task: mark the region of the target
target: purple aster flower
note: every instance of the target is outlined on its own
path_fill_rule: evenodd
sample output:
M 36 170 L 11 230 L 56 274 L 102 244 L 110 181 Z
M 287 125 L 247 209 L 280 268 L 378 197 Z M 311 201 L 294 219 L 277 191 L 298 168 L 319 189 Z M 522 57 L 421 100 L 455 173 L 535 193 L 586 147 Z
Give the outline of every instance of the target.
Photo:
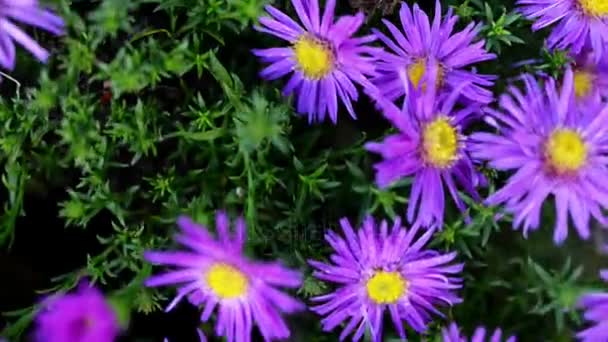
M 473 335 L 470 339 L 461 335 L 460 331 L 456 323 L 452 323 L 448 328 L 444 328 L 442 331 L 443 342 L 487 342 L 503 342 L 502 330 L 499 328 L 494 331 L 491 336 L 487 336 L 487 332 L 486 328 L 481 326 L 477 327 Z M 512 336 L 506 338 L 505 342 L 516 342 L 516 337 Z
M 517 170 L 504 187 L 485 200 L 488 205 L 504 204 L 506 211 L 514 215 L 513 228 L 523 227 L 524 237 L 531 230 L 539 229 L 541 205 L 551 194 L 555 199 L 556 220 L 554 238 L 556 244 L 563 242 L 568 234 L 568 221 L 570 216 L 580 237 L 584 239 L 590 237 L 589 223 L 591 216 L 603 224 L 607 222 L 601 212 L 602 207 L 608 207 L 608 185 L 606 159 L 608 132 L 605 128 L 608 123 L 608 104 L 591 106 L 583 111 L 575 102 L 573 72 L 568 69 L 565 74 L 561 91 L 557 89 L 555 80 L 549 77 L 542 88 L 531 75 L 522 76 L 525 87 L 524 93 L 514 86 L 510 87 L 510 94 L 503 95 L 500 99 L 501 111 L 487 110 L 492 118 L 498 121 L 499 134 L 487 133 L 477 133 L 472 136 L 472 157 L 488 160 L 491 167 L 500 170 Z
M 113 342 L 120 332 L 120 327 L 116 314 L 101 292 L 84 281 L 75 292 L 62 295 L 51 296 L 42 302 L 42 307 L 36 318 L 37 328 L 35 334 L 36 341 L 43 342 Z
M 608 61 L 604 60 L 597 64 L 592 52 L 586 51 L 574 57 L 575 59 L 573 71 L 574 73 L 574 91 L 578 102 L 586 103 L 591 102 L 596 102 L 608 99 Z
M 0 65 L 7 69 L 12 70 L 15 65 L 15 46 L 13 41 L 17 42 L 30 52 L 38 59 L 44 63 L 50 54 L 26 33 L 12 22 L 14 21 L 33 26 L 47 31 L 53 34 L 58 35 L 63 34 L 64 30 L 64 23 L 61 18 L 48 10 L 42 8 L 37 0 L 0 0 Z
M 428 70 L 429 60 L 433 59 L 439 63 L 436 83 L 439 89 L 449 91 L 466 81 L 469 85 L 463 88 L 460 94 L 470 101 L 487 104 L 493 100 L 493 95 L 491 91 L 485 88 L 493 85 L 494 76 L 477 74 L 464 68 L 478 62 L 494 59 L 495 55 L 487 52 L 484 48 L 484 41 L 480 40 L 474 43 L 481 26 L 471 22 L 463 31 L 452 33 L 458 17 L 452 14 L 451 7 L 442 19 L 440 2 L 436 1 L 434 18 L 431 24 L 429 17 L 415 3 L 412 9 L 404 2 L 399 12 L 403 32 L 390 22 L 384 19 L 384 23 L 392 35 L 394 40 L 375 29 L 374 32 L 388 47 L 393 52 L 381 51 L 376 54 L 379 60 L 377 67 L 379 76 L 374 78 L 374 83 L 380 90 L 382 94 L 391 100 L 397 100 L 406 94 L 401 79 L 405 74 L 415 88 L 427 86 L 421 80 Z
M 265 7 L 271 17 L 260 18 L 261 27 L 256 27 L 257 30 L 271 34 L 290 43 L 289 47 L 253 50 L 254 54 L 269 65 L 260 73 L 263 78 L 273 80 L 292 73 L 291 77 L 283 90 L 285 96 L 297 92 L 297 110 L 302 114 L 308 114 L 308 122 L 323 121 L 327 113 L 333 123 L 337 123 L 338 97 L 353 118 L 357 118 L 351 103 L 359 98 L 354 82 L 368 88 L 372 86 L 366 77 L 374 75 L 374 68 L 372 54 L 380 49 L 365 45 L 377 39 L 372 35 L 356 38 L 352 37 L 363 23 L 365 17 L 361 12 L 354 16 L 343 16 L 334 22 L 335 0 L 327 0 L 321 19 L 318 0 L 291 0 L 303 27 L 285 14 L 270 5 Z
M 458 185 L 475 199 L 480 200 L 475 188 L 479 184 L 480 178 L 474 167 L 468 152 L 468 144 L 462 130 L 479 111 L 479 106 L 471 104 L 460 109 L 453 108 L 463 88 L 469 87 L 470 83 L 464 82 L 445 96 L 438 99 L 434 85 L 425 90 L 412 89 L 412 83 L 405 81 L 409 94 L 404 103 L 404 107 L 401 111 L 391 102 L 379 95 L 375 96 L 384 115 L 400 132 L 389 136 L 380 143 L 372 142 L 365 145 L 366 149 L 382 155 L 383 160 L 374 165 L 376 172 L 376 183 L 382 188 L 405 177 L 414 177 L 407 212 L 408 221 L 416 225 L 442 228 L 445 204 L 444 185 L 460 211 L 465 212 L 466 207 L 458 192 Z M 426 82 L 434 83 L 438 74 L 436 63 L 431 59 L 428 73 L 422 78 Z
M 382 341 L 383 315 L 387 310 L 401 339 L 405 338 L 403 320 L 418 333 L 424 332 L 433 314 L 443 316 L 435 307 L 444 304 L 453 305 L 462 301 L 454 292 L 461 287 L 461 280 L 458 276 L 464 265 L 452 263 L 456 256 L 455 252 L 444 254 L 431 250 L 423 250 L 424 245 L 431 239 L 434 230 L 430 229 L 416 239 L 419 229 L 414 228 L 407 230 L 401 226 L 401 221 L 398 217 L 390 230 L 386 221 L 382 221 L 377 228 L 373 218 L 367 216 L 362 228 L 355 232 L 347 219 L 343 218 L 340 222 L 344 238 L 332 231 L 326 232 L 325 239 L 335 251 L 330 257 L 331 264 L 315 261 L 308 261 L 316 269 L 313 275 L 318 279 L 338 284 L 336 291 L 311 299 L 319 304 L 311 308 L 315 313 L 326 317 L 321 321 L 324 331 L 330 331 L 345 322 L 344 328 L 340 336 L 340 342 L 353 332 L 352 341 L 359 341 L 369 326 L 373 342 Z
M 246 225 L 242 218 L 236 219 L 235 232 L 231 235 L 229 231 L 230 224 L 227 215 L 220 211 L 216 216 L 217 240 L 206 229 L 186 217 L 180 217 L 177 222 L 181 231 L 174 239 L 192 251 L 150 252 L 145 253 L 145 259 L 154 264 L 173 266 L 177 268 L 166 273 L 149 278 L 146 282 L 146 286 L 178 285 L 178 294 L 165 310 L 170 311 L 184 296 L 194 305 L 204 307 L 201 318 L 204 322 L 208 321 L 216 307 L 218 312 L 215 332 L 217 336 L 224 336 L 228 342 L 250 341 L 253 325 L 256 324 L 265 340 L 282 339 L 290 337 L 290 332 L 280 313 L 291 313 L 304 309 L 303 304 L 281 291 L 278 287 L 297 288 L 301 283 L 301 273 L 288 269 L 276 262 L 268 263 L 250 261 L 244 256 L 242 251 L 246 238 Z
M 575 54 L 580 53 L 585 47 L 590 48 L 595 52 L 596 61 L 600 61 L 608 44 L 608 8 L 604 0 L 518 0 L 521 12 L 529 19 L 537 20 L 532 26 L 532 30 L 538 30 L 556 23 L 547 41 L 549 48 L 569 49 Z
M 585 342 L 608 341 L 608 292 L 597 292 L 583 295 L 580 299 L 578 304 L 586 309 L 584 316 L 586 320 L 593 322 L 593 326 L 578 333 L 577 338 Z M 608 270 L 602 270 L 599 275 L 603 280 L 608 282 Z

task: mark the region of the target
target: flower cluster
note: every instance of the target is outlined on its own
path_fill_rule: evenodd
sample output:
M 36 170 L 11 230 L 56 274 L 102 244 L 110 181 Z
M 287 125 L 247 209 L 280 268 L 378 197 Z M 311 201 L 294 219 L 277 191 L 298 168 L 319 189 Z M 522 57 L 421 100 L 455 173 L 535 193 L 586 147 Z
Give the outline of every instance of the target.
M 406 177 L 414 177 L 407 210 L 407 220 L 415 226 L 442 228 L 445 205 L 445 191 L 449 193 L 456 207 L 466 215 L 467 209 L 459 191 L 463 191 L 474 200 L 480 200 L 477 189 L 485 185 L 486 179 L 476 171 L 475 164 L 486 162 L 497 171 L 516 171 L 505 186 L 485 200 L 486 205 L 504 205 L 504 209 L 515 216 L 514 227 L 523 227 L 524 235 L 539 227 L 541 206 L 550 195 L 555 198 L 556 217 L 554 240 L 559 244 L 566 238 L 571 217 L 579 236 L 586 239 L 590 236 L 589 222 L 592 218 L 603 224 L 607 222 L 601 212 L 608 204 L 608 184 L 604 183 L 607 135 L 605 125 L 608 66 L 602 58 L 605 41 L 606 8 L 601 1 L 562 1 L 550 6 L 541 1 L 521 1 L 521 10 L 532 18 L 539 17 L 538 28 L 563 18 L 563 25 L 556 28 L 549 40 L 549 46 L 571 47 L 574 62 L 561 81 L 549 77 L 537 78 L 523 74 L 524 93 L 514 84 L 500 97 L 498 110 L 487 106 L 494 98 L 487 88 L 493 84 L 494 76 L 478 74 L 474 69 L 467 70 L 472 64 L 497 57 L 483 49 L 484 41 L 475 39 L 480 27 L 472 23 L 459 32 L 453 32 L 458 19 L 450 10 L 443 17 L 437 1 L 432 21 L 417 5 L 403 4 L 399 12 L 401 29 L 386 19 L 384 23 L 392 38 L 376 29 L 373 35 L 391 51 L 349 43 L 350 39 L 369 45 L 373 37 L 349 38 L 359 24 L 353 24 L 360 15 L 340 18 L 336 23 L 353 22 L 349 34 L 336 41 L 330 28 L 334 3 L 330 1 L 320 21 L 317 1 L 293 1 L 306 30 L 272 7 L 267 8 L 273 18 L 262 18 L 263 30 L 291 41 L 292 47 L 255 51 L 263 60 L 274 62 L 262 73 L 268 77 L 269 71 L 296 72 L 286 87 L 290 91 L 299 87 L 298 111 L 324 118 L 326 104 L 336 104 L 336 91 L 308 91 L 324 84 L 341 84 L 333 78 L 343 74 L 363 87 L 363 91 L 373 99 L 384 115 L 399 131 L 382 142 L 369 142 L 365 148 L 381 155 L 383 160 L 375 165 L 377 185 L 384 188 Z M 467 137 L 465 128 L 480 117 L 497 128 L 496 133 L 476 132 Z M 366 52 L 365 62 L 349 63 L 343 62 L 348 55 L 346 51 Z M 321 106 L 303 105 L 303 99 L 313 100 Z M 312 60 L 322 72 L 311 74 Z M 347 99 L 355 99 L 357 88 L 349 86 L 353 95 Z M 358 48 L 344 50 L 338 42 Z M 319 42 L 303 47 L 308 38 Z M 344 102 L 352 115 L 351 100 Z M 359 67 L 358 73 L 344 71 Z M 303 55 L 314 56 L 305 61 Z
M 457 293 L 463 286 L 463 263 L 458 262 L 456 253 L 425 248 L 435 233 L 443 229 L 446 207 L 453 204 L 468 222 L 469 202 L 499 207 L 513 218 L 513 226 L 525 235 L 540 228 L 542 207 L 551 204 L 555 214 L 553 241 L 562 245 L 572 227 L 582 240 L 591 237 L 592 222 L 608 225 L 604 212 L 608 207 L 608 4 L 605 0 L 518 0 L 520 13 L 534 21 L 533 29 L 554 27 L 547 41 L 549 48 L 567 49 L 573 60 L 561 78 L 523 74 L 495 101 L 492 89 L 497 76 L 478 73 L 476 64 L 498 58 L 485 49 L 486 41 L 477 37 L 483 26 L 472 22 L 457 31 L 459 19 L 450 8 L 446 14 L 437 0 L 432 18 L 417 5 L 401 4 L 398 25 L 388 20 L 366 35 L 358 35 L 365 22 L 365 14 L 335 16 L 336 0 L 327 0 L 321 8 L 319 0 L 291 0 L 297 20 L 269 4 L 255 29 L 285 41 L 286 46 L 252 50 L 265 65 L 259 76 L 272 81 L 288 75 L 283 95 L 295 94 L 295 108 L 313 124 L 328 119 L 336 125 L 341 106 L 356 120 L 355 102 L 365 93 L 394 130 L 380 141 L 368 141 L 364 148 L 380 159 L 373 165 L 377 187 L 386 188 L 403 179 L 412 179 L 405 213 L 408 229 L 397 216 L 392 224 L 367 217 L 356 230 L 346 218 L 339 221 L 342 232 L 325 231 L 325 239 L 332 252 L 326 261 L 308 260 L 315 278 L 332 289 L 311 299 L 310 309 L 319 316 L 323 331 L 341 330 L 340 340 L 360 341 L 367 332 L 374 342 L 382 342 L 385 313 L 399 338 L 406 340 L 406 328 L 423 336 L 432 320 L 444 317 L 440 309 L 466 301 Z M 186 216 L 177 218 L 179 230 L 174 239 L 183 249 L 170 251 L 145 251 L 143 258 L 147 263 L 170 268 L 143 281 L 147 287 L 174 286 L 177 294 L 166 307 L 167 312 L 183 301 L 201 309 L 200 322 L 214 324 L 213 335 L 231 342 L 251 342 L 258 333 L 265 341 L 286 340 L 293 336 L 286 317 L 306 310 L 306 305 L 291 292 L 303 286 L 304 273 L 276 261 L 265 261 L 246 256 L 247 230 L 244 218 L 238 218 L 232 226 L 227 214 L 220 210 L 215 217 L 215 234 Z M 116 313 L 100 291 L 84 283 L 74 292 L 45 299 L 37 316 L 36 340 L 42 342 L 114 341 L 122 331 Z M 15 66 L 15 40 L 43 62 L 49 53 L 13 23 L 29 24 L 54 34 L 63 34 L 63 20 L 40 6 L 36 0 L 0 0 L 0 66 L 11 71 Z M 579 302 L 592 326 L 576 336 L 585 341 L 608 341 L 608 293 L 593 293 L 584 295 Z M 470 339 L 464 338 L 455 322 L 442 331 L 443 341 L 503 341 L 503 331 L 497 328 L 490 336 L 484 327 L 477 328 Z M 482 163 L 511 177 L 496 192 L 479 170 Z M 486 123 L 492 130 L 470 132 Z M 207 339 L 201 330 L 197 330 L 201 342 Z

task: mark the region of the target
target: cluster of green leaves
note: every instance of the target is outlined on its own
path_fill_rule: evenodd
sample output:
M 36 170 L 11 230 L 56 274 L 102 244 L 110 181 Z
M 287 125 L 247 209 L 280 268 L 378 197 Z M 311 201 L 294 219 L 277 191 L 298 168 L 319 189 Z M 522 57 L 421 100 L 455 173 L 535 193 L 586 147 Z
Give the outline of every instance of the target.
M 69 229 L 81 229 L 97 237 L 96 251 L 87 255 L 87 262 L 68 274 L 58 275 L 46 292 L 69 291 L 83 275 L 103 288 L 126 319 L 132 311 L 143 315 L 160 310 L 173 291 L 147 289 L 140 283 L 154 271 L 142 258 L 143 250 L 170 248 L 175 218 L 184 213 L 211 227 L 215 210 L 225 208 L 233 215 L 243 214 L 249 227 L 248 253 L 264 259 L 278 258 L 306 273 L 305 281 L 297 293 L 303 299 L 326 292 L 330 287 L 312 278 L 306 260 L 327 258 L 329 252 L 323 241 L 324 230 L 335 228 L 339 218 L 345 216 L 358 223 L 366 214 L 391 219 L 404 213 L 411 180 L 405 180 L 383 190 L 374 185 L 370 158 L 363 148 L 363 142 L 379 138 L 390 129 L 366 103 L 358 104 L 364 124 L 342 115 L 338 127 L 327 124 L 310 126 L 293 112 L 291 102 L 280 94 L 277 83 L 261 85 L 249 48 L 267 45 L 264 37 L 253 32 L 250 27 L 262 13 L 265 0 L 111 0 L 95 1 L 60 0 L 55 5 L 69 25 L 68 35 L 60 40 L 51 64 L 24 78 L 17 87 L 6 86 L 11 92 L 0 100 L 0 158 L 5 196 L 0 224 L 0 246 L 8 250 L 19 236 L 18 219 L 25 215 L 36 215 L 35 209 L 23 210 L 29 196 L 43 196 Z M 468 219 L 450 207 L 444 229 L 436 234 L 432 247 L 442 250 L 457 250 L 466 264 L 464 302 L 449 314 L 469 331 L 479 323 L 502 325 L 505 330 L 536 340 L 540 337 L 535 324 L 545 327 L 543 339 L 552 340 L 566 336 L 580 324 L 573 304 L 577 295 L 593 283 L 595 274 L 570 265 L 559 267 L 568 259 L 567 250 L 557 261 L 538 262 L 555 247 L 543 245 L 547 252 L 543 255 L 511 229 L 509 219 L 496 208 L 489 208 L 468 199 Z M 508 63 L 525 59 L 505 48 L 530 40 L 528 24 L 502 1 L 468 0 L 454 5 L 464 24 L 472 20 L 480 22 L 487 48 L 498 54 L 498 60 L 481 66 L 485 71 L 508 79 L 514 72 Z M 561 53 L 543 53 L 541 39 L 534 37 L 537 61 L 517 69 L 558 73 L 566 60 Z M 35 306 L 8 314 L 12 321 L 2 333 L 14 340 L 23 334 L 36 310 Z M 294 327 L 297 337 L 310 341 L 335 340 L 315 323 L 311 329 Z M 503 179 L 488 171 L 489 191 Z M 433 324 L 428 335 L 438 337 L 443 320 Z M 365 30 L 378 25 L 377 19 L 367 22 Z M 342 13 L 352 11 L 345 2 L 339 9 Z M 584 263 L 586 258 L 574 258 L 575 263 Z

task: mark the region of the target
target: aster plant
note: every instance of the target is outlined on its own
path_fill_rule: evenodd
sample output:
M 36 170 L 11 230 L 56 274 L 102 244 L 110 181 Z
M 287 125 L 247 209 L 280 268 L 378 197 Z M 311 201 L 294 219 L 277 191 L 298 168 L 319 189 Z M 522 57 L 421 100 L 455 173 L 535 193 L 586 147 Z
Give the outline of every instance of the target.
M 152 251 L 145 253 L 145 259 L 154 264 L 172 266 L 178 268 L 159 275 L 153 276 L 144 283 L 148 286 L 178 285 L 177 295 L 165 310 L 170 311 L 185 296 L 192 305 L 203 307 L 201 320 L 207 322 L 216 308 L 218 312 L 215 330 L 216 336 L 224 336 L 228 342 L 237 342 L 250 341 L 254 323 L 266 341 L 289 338 L 290 332 L 280 313 L 292 313 L 303 309 L 304 305 L 277 288 L 297 288 L 302 282 L 300 273 L 286 268 L 277 262 L 257 262 L 247 259 L 242 252 L 246 239 L 246 225 L 242 218 L 236 219 L 234 235 L 229 232 L 230 224 L 226 214 L 220 210 L 216 216 L 217 239 L 213 238 L 206 228 L 197 224 L 187 217 L 180 217 L 177 222 L 181 232 L 175 237 L 176 241 L 189 248 L 190 252 L 182 251 L 160 252 Z
M 584 318 L 589 321 L 593 322 L 594 325 L 578 333 L 577 336 L 578 340 L 585 342 L 605 341 L 608 340 L 608 292 L 596 292 L 586 294 L 581 297 L 578 304 L 585 309 Z M 602 270 L 599 275 L 604 281 L 608 282 L 608 270 Z
M 502 329 L 498 328 L 489 335 L 487 329 L 482 326 L 477 327 L 474 332 L 470 339 L 462 335 L 459 328 L 456 323 L 451 323 L 449 327 L 444 328 L 442 331 L 442 342 L 511 342 L 516 342 L 516 337 L 512 336 L 507 337 L 503 337 Z
M 119 334 L 121 329 L 116 314 L 101 292 L 86 282 L 82 282 L 75 292 L 59 295 L 55 295 L 45 299 L 41 304 L 41 308 L 36 317 L 35 341 L 40 342 L 113 342 Z
M 570 216 L 579 235 L 583 240 L 590 236 L 589 221 L 594 217 L 602 224 L 607 224 L 601 210 L 608 206 L 608 185 L 606 181 L 607 168 L 606 164 L 608 105 L 600 104 L 584 109 L 576 105 L 574 87 L 574 74 L 569 68 L 565 74 L 561 90 L 557 88 L 555 79 L 547 78 L 543 88 L 533 76 L 523 75 L 524 92 L 514 86 L 509 87 L 510 94 L 504 94 L 500 99 L 500 110 L 488 110 L 489 114 L 497 123 L 498 133 L 479 132 L 472 135 L 471 154 L 476 158 L 487 160 L 490 166 L 501 171 L 516 170 L 505 185 L 486 200 L 487 205 L 504 204 L 505 210 L 514 215 L 514 228 L 523 227 L 524 237 L 531 230 L 538 230 L 542 204 L 552 195 L 555 200 L 556 223 L 553 236 L 556 244 L 562 243 L 567 238 Z
M 454 107 L 463 90 L 471 84 L 465 81 L 445 96 L 439 97 L 435 86 L 431 86 L 426 90 L 412 88 L 413 84 L 406 79 L 402 79 L 411 94 L 405 100 L 403 108 L 399 109 L 390 101 L 377 93 L 374 97 L 385 116 L 399 132 L 386 137 L 382 142 L 369 142 L 364 146 L 367 150 L 381 155 L 383 160 L 374 165 L 376 182 L 382 189 L 396 181 L 408 177 L 414 177 L 407 210 L 407 218 L 410 223 L 427 227 L 437 227 L 442 228 L 445 208 L 445 187 L 460 211 L 466 212 L 466 206 L 458 192 L 458 185 L 475 200 L 480 200 L 475 188 L 482 180 L 474 168 L 473 161 L 469 156 L 467 139 L 462 129 L 475 119 L 480 109 L 475 103 L 459 108 Z M 439 74 L 436 61 L 431 61 L 429 71 L 422 81 L 434 84 Z
M 378 30 L 374 30 L 375 35 L 388 47 L 390 51 L 380 51 L 375 55 L 378 59 L 377 68 L 379 76 L 373 78 L 373 82 L 380 90 L 382 94 L 391 100 L 397 100 L 404 96 L 407 89 L 403 87 L 402 77 L 406 76 L 415 88 L 427 86 L 422 81 L 423 77 L 428 71 L 430 60 L 438 61 L 438 75 L 435 81 L 439 90 L 449 92 L 465 81 L 469 85 L 461 90 L 462 96 L 469 101 L 487 104 L 493 100 L 493 93 L 486 88 L 493 85 L 494 76 L 479 74 L 466 68 L 478 62 L 490 60 L 497 57 L 493 54 L 487 52 L 484 48 L 485 41 L 476 39 L 481 27 L 472 22 L 467 25 L 462 31 L 454 32 L 454 27 L 458 20 L 450 8 L 442 19 L 440 2 L 436 0 L 434 17 L 432 22 L 425 12 L 416 4 L 411 9 L 404 1 L 399 12 L 401 24 L 400 29 L 388 20 L 383 19 L 384 24 L 393 37 L 392 39 Z
M 338 97 L 352 117 L 357 118 L 351 102 L 358 100 L 358 92 L 355 83 L 367 88 L 372 86 L 367 77 L 375 75 L 372 55 L 381 49 L 366 45 L 376 39 L 374 35 L 368 35 L 361 37 L 352 37 L 364 22 L 364 16 L 361 12 L 353 16 L 343 16 L 334 21 L 335 0 L 327 0 L 321 18 L 318 0 L 291 0 L 302 26 L 274 7 L 269 5 L 265 7 L 270 16 L 260 18 L 260 26 L 255 29 L 270 34 L 289 42 L 289 47 L 252 50 L 265 63 L 271 64 L 259 74 L 264 78 L 270 80 L 276 79 L 288 74 L 292 74 L 282 92 L 286 95 L 297 93 L 297 111 L 302 114 L 307 114 L 309 122 L 321 122 L 328 116 L 334 124 L 338 119 Z
M 25 32 L 14 23 L 16 22 L 21 23 L 42 29 L 54 35 L 60 35 L 64 33 L 64 24 L 63 19 L 52 12 L 43 8 L 37 0 L 2 0 L 0 3 L 0 18 L 1 22 L 0 31 L 0 65 L 4 68 L 10 70 L 14 69 L 15 65 L 15 42 L 21 45 L 43 63 L 47 61 L 49 55 L 48 51 L 43 48 Z
M 368 327 L 373 341 L 383 341 L 382 335 L 383 317 L 387 311 L 399 336 L 405 340 L 404 321 L 418 333 L 424 332 L 433 314 L 442 316 L 436 307 L 440 305 L 454 305 L 462 300 L 453 292 L 461 287 L 459 275 L 464 265 L 455 263 L 456 252 L 444 254 L 431 250 L 425 250 L 424 247 L 433 234 L 433 230 L 428 230 L 418 238 L 419 229 L 415 228 L 408 230 L 401 226 L 401 220 L 397 218 L 390 229 L 387 222 L 383 221 L 377 225 L 371 217 L 367 217 L 359 230 L 355 232 L 346 218 L 339 220 L 344 236 L 332 231 L 326 232 L 325 239 L 335 252 L 330 256 L 331 264 L 312 260 L 308 262 L 315 268 L 314 276 L 320 280 L 337 284 L 335 291 L 313 298 L 312 302 L 319 303 L 311 308 L 319 315 L 325 316 L 321 322 L 325 331 L 331 331 L 344 322 L 345 324 L 339 339 L 343 340 L 352 333 L 352 341 L 359 341 Z
M 595 54 L 596 63 L 602 60 L 608 46 L 608 6 L 604 0 L 518 0 L 519 10 L 529 19 L 535 20 L 532 29 L 537 30 L 556 24 L 552 29 L 547 41 L 549 48 L 570 49 L 572 53 L 578 54 L 586 48 L 592 49 Z

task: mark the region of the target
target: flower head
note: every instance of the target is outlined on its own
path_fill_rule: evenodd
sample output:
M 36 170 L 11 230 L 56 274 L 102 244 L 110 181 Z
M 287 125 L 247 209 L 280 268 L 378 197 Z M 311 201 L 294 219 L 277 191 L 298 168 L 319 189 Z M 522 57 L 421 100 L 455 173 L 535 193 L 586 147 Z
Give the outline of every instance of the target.
M 583 295 L 580 299 L 578 304 L 586 310 L 584 316 L 585 319 L 594 323 L 593 326 L 582 331 L 577 334 L 578 339 L 584 342 L 604 341 L 608 340 L 608 292 L 597 292 Z M 603 280 L 608 282 L 608 270 L 601 270 L 600 275 Z
M 43 342 L 113 342 L 119 333 L 120 327 L 116 314 L 101 292 L 84 281 L 75 292 L 62 295 L 52 296 L 42 302 L 42 307 L 36 318 L 37 328 L 35 333 L 36 341 Z
M 321 18 L 318 0 L 292 0 L 293 5 L 303 26 L 269 4 L 266 9 L 270 16 L 261 18 L 257 30 L 271 34 L 288 42 L 289 47 L 254 50 L 254 54 L 269 65 L 260 73 L 263 78 L 273 80 L 292 73 L 291 77 L 283 91 L 285 95 L 297 92 L 297 111 L 308 116 L 309 122 L 323 121 L 328 113 L 332 122 L 337 123 L 338 97 L 353 118 L 357 117 L 351 103 L 359 98 L 354 82 L 368 88 L 372 86 L 366 77 L 374 75 L 374 66 L 370 55 L 381 49 L 365 46 L 376 39 L 373 35 L 356 38 L 352 36 L 363 23 L 364 16 L 361 12 L 354 16 L 343 16 L 334 22 L 335 0 L 328 0 Z
M 439 90 L 450 91 L 465 81 L 469 85 L 461 90 L 463 96 L 471 101 L 487 104 L 493 100 L 493 95 L 491 91 L 485 88 L 493 84 L 494 76 L 482 75 L 464 69 L 475 63 L 492 59 L 497 57 L 484 49 L 484 40 L 474 41 L 481 26 L 471 23 L 463 30 L 454 34 L 453 30 L 458 18 L 452 12 L 451 7 L 442 19 L 440 2 L 436 1 L 434 18 L 431 24 L 430 18 L 415 4 L 412 9 L 404 2 L 399 12 L 403 32 L 389 21 L 382 20 L 392 35 L 392 39 L 377 30 L 374 31 L 381 41 L 385 43 L 392 52 L 382 51 L 377 53 L 378 61 L 377 71 L 380 75 L 373 80 L 375 85 L 379 88 L 382 94 L 391 100 L 396 100 L 405 95 L 405 90 L 402 85 L 401 75 L 405 75 L 415 87 L 426 88 L 426 84 L 421 81 L 424 74 L 428 72 L 430 60 L 438 61 L 438 75 L 435 81 Z
M 442 315 L 435 307 L 442 304 L 454 305 L 462 300 L 453 292 L 461 287 L 461 279 L 457 277 L 464 265 L 452 263 L 457 253 L 442 254 L 432 250 L 423 250 L 424 246 L 432 236 L 433 230 L 429 229 L 422 236 L 415 238 L 419 231 L 415 228 L 407 230 L 401 226 L 400 218 L 396 219 L 390 231 L 386 221 L 382 221 L 378 228 L 372 218 L 368 217 L 364 222 L 362 228 L 355 232 L 346 218 L 340 220 L 344 238 L 332 231 L 326 232 L 325 239 L 335 251 L 330 258 L 331 264 L 315 261 L 308 261 L 316 270 L 313 275 L 321 280 L 338 284 L 336 291 L 311 299 L 319 304 L 311 308 L 320 315 L 327 316 L 321 321 L 324 331 L 330 331 L 342 323 L 346 324 L 340 336 L 341 341 L 352 333 L 352 340 L 357 341 L 361 339 L 367 326 L 371 329 L 372 341 L 382 341 L 383 316 L 387 309 L 400 338 L 406 338 L 402 320 L 418 332 L 424 332 L 433 314 Z
M 591 102 L 596 102 L 608 99 L 608 61 L 595 62 L 594 53 L 586 51 L 574 57 L 575 58 L 573 70 L 574 74 L 574 90 L 577 102 L 584 104 Z
M 29 51 L 38 59 L 44 63 L 50 54 L 20 28 L 13 23 L 14 21 L 33 26 L 44 30 L 56 35 L 64 34 L 64 23 L 62 19 L 48 10 L 42 8 L 37 0 L 0 0 L 0 42 L 0 65 L 7 69 L 12 70 L 15 65 L 15 46 L 13 42 L 14 40 Z
M 471 83 L 463 82 L 446 96 L 439 98 L 436 93 L 436 87 L 432 86 L 426 90 L 412 89 L 412 83 L 405 80 L 410 93 L 404 103 L 404 107 L 401 111 L 390 101 L 380 95 L 373 96 L 377 101 L 385 117 L 400 131 L 396 134 L 391 135 L 379 143 L 374 142 L 365 144 L 366 150 L 381 154 L 384 160 L 374 165 L 377 183 L 381 188 L 405 177 L 414 177 L 407 213 L 408 221 L 428 227 L 433 226 L 442 228 L 445 204 L 444 185 L 458 207 L 463 213 L 467 208 L 458 193 L 457 183 L 474 198 L 479 199 L 475 187 L 479 184 L 480 178 L 474 167 L 468 152 L 468 142 L 462 131 L 480 109 L 477 105 L 469 105 L 459 109 L 454 108 L 455 103 L 459 97 L 463 88 L 467 87 Z M 432 60 L 428 72 L 422 79 L 433 85 L 438 74 L 436 64 Z
M 465 337 L 461 335 L 460 331 L 456 323 L 452 323 L 448 328 L 444 328 L 442 331 L 443 342 L 468 342 L 466 341 L 475 342 L 503 342 L 502 330 L 499 328 L 494 331 L 491 336 L 487 336 L 487 332 L 486 328 L 481 326 L 477 327 L 473 335 L 470 340 Z M 516 340 L 515 336 L 511 336 L 506 338 L 505 342 L 515 342 Z
M 503 95 L 500 100 L 501 111 L 489 110 L 491 117 L 498 121 L 499 134 L 477 133 L 472 136 L 472 156 L 489 161 L 490 166 L 499 170 L 517 170 L 504 187 L 486 199 L 488 205 L 504 204 L 506 210 L 514 215 L 513 225 L 516 229 L 522 225 L 525 237 L 529 231 L 539 229 L 541 205 L 551 194 L 555 199 L 556 221 L 553 241 L 559 244 L 564 241 L 568 233 L 568 221 L 570 216 L 580 237 L 589 238 L 589 221 L 592 216 L 602 223 L 606 222 L 601 212 L 601 207 L 608 207 L 608 183 L 605 176 L 607 171 L 606 161 L 608 131 L 604 130 L 608 122 L 608 105 L 602 104 L 585 107 L 575 105 L 574 73 L 567 69 L 561 90 L 557 89 L 555 80 L 548 78 L 542 88 L 532 76 L 523 76 L 525 88 L 524 94 L 515 86 L 510 87 L 510 94 Z
M 538 30 L 556 23 L 547 41 L 549 48 L 569 49 L 575 54 L 579 54 L 585 48 L 591 48 L 595 53 L 595 59 L 598 63 L 607 52 L 608 40 L 608 5 L 605 0 L 518 0 L 520 10 L 527 18 L 537 20 L 532 26 L 532 30 Z
M 149 278 L 146 282 L 147 286 L 178 285 L 178 294 L 165 310 L 170 311 L 184 296 L 194 305 L 204 306 L 201 321 L 208 321 L 216 306 L 218 310 L 215 333 L 219 336 L 225 336 L 228 342 L 250 341 L 253 325 L 256 324 L 265 340 L 282 339 L 289 337 L 290 332 L 280 313 L 291 313 L 303 309 L 303 304 L 277 289 L 278 287 L 295 288 L 301 284 L 301 274 L 286 268 L 277 262 L 265 263 L 248 260 L 242 253 L 246 237 L 246 227 L 243 218 L 237 219 L 234 234 L 229 233 L 229 219 L 223 211 L 216 215 L 217 240 L 213 238 L 205 228 L 184 217 L 180 217 L 177 222 L 181 231 L 174 239 L 193 251 L 147 252 L 144 257 L 151 263 L 178 267 L 177 269 Z

